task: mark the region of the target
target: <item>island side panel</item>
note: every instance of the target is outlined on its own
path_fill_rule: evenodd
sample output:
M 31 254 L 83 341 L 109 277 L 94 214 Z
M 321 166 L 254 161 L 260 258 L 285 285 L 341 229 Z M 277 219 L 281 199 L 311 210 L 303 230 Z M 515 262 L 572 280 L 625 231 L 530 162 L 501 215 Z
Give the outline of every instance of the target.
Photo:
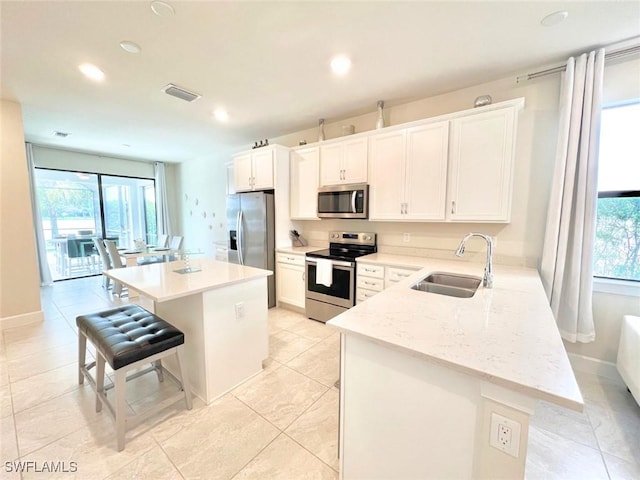
M 261 277 L 243 283 L 231 285 L 223 288 L 210 290 L 203 293 L 204 339 L 206 347 L 206 367 L 209 387 L 207 403 L 229 391 L 252 376 L 262 371 L 262 362 L 267 359 L 269 354 L 268 319 L 268 300 L 267 277 Z
M 207 381 L 205 369 L 205 353 L 203 313 L 202 294 L 195 294 L 164 302 L 154 302 L 153 309 L 154 313 L 173 325 L 184 333 L 185 339 L 185 356 L 186 370 L 193 393 L 206 402 L 207 394 Z M 173 357 L 163 358 L 163 365 L 176 377 L 179 373 L 177 363 Z M 149 309 L 146 299 L 140 303 L 143 307 Z M 142 295 L 139 299 L 145 299 Z
M 480 403 L 480 383 L 470 377 L 366 340 L 353 334 L 345 334 L 342 359 L 341 404 L 341 479 L 362 478 L 378 479 L 389 478 L 473 478 L 474 451 Z

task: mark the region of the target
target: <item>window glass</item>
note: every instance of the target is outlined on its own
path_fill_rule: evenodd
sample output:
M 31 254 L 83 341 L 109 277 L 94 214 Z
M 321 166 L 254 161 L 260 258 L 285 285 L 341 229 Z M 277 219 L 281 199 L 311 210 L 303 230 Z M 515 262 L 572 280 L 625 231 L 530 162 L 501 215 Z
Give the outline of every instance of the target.
M 604 109 L 602 113 L 598 173 L 598 196 L 596 237 L 594 253 L 594 276 L 640 281 L 640 135 L 638 130 L 640 123 L 640 102 Z

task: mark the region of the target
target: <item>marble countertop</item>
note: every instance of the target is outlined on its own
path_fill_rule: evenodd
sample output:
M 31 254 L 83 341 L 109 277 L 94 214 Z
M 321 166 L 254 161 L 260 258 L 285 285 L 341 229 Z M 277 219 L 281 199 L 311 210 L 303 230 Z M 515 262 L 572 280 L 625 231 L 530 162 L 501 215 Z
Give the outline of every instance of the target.
M 216 289 L 266 276 L 273 275 L 271 271 L 219 261 L 210 258 L 190 259 L 190 266 L 192 270 L 200 270 L 187 273 L 179 273 L 175 271 L 185 267 L 184 261 L 165 262 L 141 266 L 112 269 L 106 272 L 107 276 L 139 292 L 152 300 L 161 302 L 203 292 L 209 290 Z
M 579 411 L 583 409 L 583 400 L 539 277 L 537 270 L 518 267 L 494 266 L 494 288 L 488 289 L 480 286 L 472 298 L 464 299 L 412 290 L 409 286 L 433 272 L 440 271 L 482 276 L 485 264 L 458 261 L 382 254 L 359 257 L 359 262 L 423 268 L 401 282 L 383 291 L 326 323 L 348 334 L 355 334 L 375 342 L 447 367 L 538 399 L 545 400 Z
M 314 251 L 321 250 L 326 247 L 311 246 L 307 245 L 308 246 L 302 246 L 282 247 L 276 248 L 276 252 L 282 253 L 303 254 Z

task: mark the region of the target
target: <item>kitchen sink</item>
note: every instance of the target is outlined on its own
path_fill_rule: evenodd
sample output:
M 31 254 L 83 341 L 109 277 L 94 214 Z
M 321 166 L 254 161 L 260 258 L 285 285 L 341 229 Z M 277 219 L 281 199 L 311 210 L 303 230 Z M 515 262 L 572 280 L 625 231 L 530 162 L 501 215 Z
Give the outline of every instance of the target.
M 471 298 L 475 293 L 482 280 L 480 277 L 441 272 L 433 272 L 410 287 L 414 290 L 461 298 Z

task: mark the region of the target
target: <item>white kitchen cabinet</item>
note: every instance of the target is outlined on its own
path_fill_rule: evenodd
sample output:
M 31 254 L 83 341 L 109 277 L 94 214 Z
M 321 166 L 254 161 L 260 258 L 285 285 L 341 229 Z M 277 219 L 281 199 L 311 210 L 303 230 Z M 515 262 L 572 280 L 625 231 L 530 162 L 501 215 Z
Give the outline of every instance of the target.
M 447 219 L 456 222 L 509 222 L 511 213 L 512 175 L 515 152 L 515 137 L 517 118 L 517 108 L 522 103 L 451 120 L 451 152 L 449 166 Z
M 305 254 L 283 253 L 278 252 L 276 255 L 276 291 L 278 303 L 282 302 L 303 309 L 305 308 Z
M 356 291 L 356 303 L 360 303 L 389 287 L 405 279 L 421 268 L 398 267 L 386 265 L 364 263 L 358 262 L 357 268 Z
M 385 289 L 399 282 L 404 280 L 408 277 L 414 274 L 414 273 L 421 268 L 414 268 L 414 269 L 394 267 L 387 266 L 385 269 L 385 274 L 384 287 Z
M 356 304 L 360 303 L 380 292 L 384 289 L 384 266 L 371 264 L 362 263 L 358 262 L 356 272 Z
M 273 166 L 275 149 L 272 147 L 262 147 L 262 148 L 243 153 L 235 156 L 233 160 L 234 168 L 234 184 L 236 192 L 259 190 L 266 190 L 274 188 L 274 170 Z
M 334 141 L 330 143 L 320 145 L 320 186 L 355 183 L 367 183 L 367 136 L 355 138 L 346 140 Z
M 445 220 L 447 161 L 448 149 L 448 121 L 443 121 L 375 135 L 370 138 L 370 220 L 412 221 Z
M 319 178 L 319 146 L 304 148 L 291 151 L 290 180 L 290 217 L 294 220 L 317 220 L 317 194 Z

